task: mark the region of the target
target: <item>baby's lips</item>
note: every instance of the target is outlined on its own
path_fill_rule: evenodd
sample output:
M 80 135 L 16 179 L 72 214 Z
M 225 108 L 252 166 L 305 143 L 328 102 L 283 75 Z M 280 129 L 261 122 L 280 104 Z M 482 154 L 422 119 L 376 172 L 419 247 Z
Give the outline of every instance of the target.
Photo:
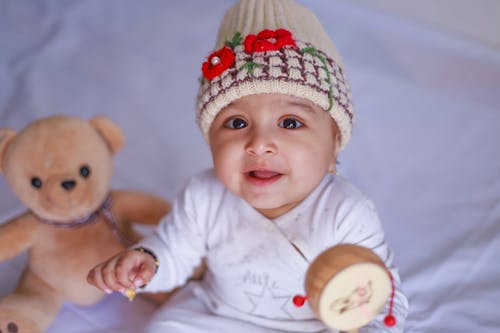
M 280 173 L 275 171 L 267 170 L 260 170 L 256 169 L 258 170 L 252 170 L 248 172 L 248 174 L 251 178 L 252 177 L 263 179 L 267 179 L 280 175 Z
M 254 175 L 259 178 L 270 178 L 275 176 L 279 174 L 279 173 L 272 171 L 263 171 L 257 170 L 259 171 L 254 171 Z

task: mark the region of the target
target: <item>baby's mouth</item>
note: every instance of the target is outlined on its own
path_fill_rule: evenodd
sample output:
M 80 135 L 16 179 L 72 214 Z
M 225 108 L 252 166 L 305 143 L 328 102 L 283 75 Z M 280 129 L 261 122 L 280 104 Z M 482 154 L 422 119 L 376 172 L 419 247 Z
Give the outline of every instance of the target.
M 246 177 L 250 182 L 251 183 L 255 185 L 268 185 L 280 179 L 283 174 L 282 174 L 278 172 L 266 170 L 253 170 L 246 173 Z
M 268 179 L 281 175 L 280 173 L 272 171 L 260 170 L 254 170 L 249 172 L 248 173 L 249 177 L 261 179 Z

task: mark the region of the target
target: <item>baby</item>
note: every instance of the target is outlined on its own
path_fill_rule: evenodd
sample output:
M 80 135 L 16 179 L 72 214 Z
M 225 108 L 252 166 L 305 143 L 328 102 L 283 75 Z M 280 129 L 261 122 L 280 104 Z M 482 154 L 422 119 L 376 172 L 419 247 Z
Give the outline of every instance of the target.
M 351 133 L 353 110 L 341 59 L 331 41 L 312 12 L 291 0 L 242 0 L 227 12 L 222 21 L 215 50 L 202 65 L 202 78 L 197 103 L 197 114 L 200 127 L 211 149 L 214 168 L 194 177 L 174 204 L 172 211 L 153 234 L 134 247 L 96 266 L 88 275 L 88 281 L 108 293 L 135 288 L 146 291 L 170 290 L 185 283 L 203 258 L 208 268 L 200 282 L 191 282 L 164 305 L 152 319 L 146 331 L 150 333 L 171 332 L 252 332 L 329 332 L 326 326 L 317 319 L 309 306 L 298 307 L 293 304 L 294 295 L 304 294 L 304 277 L 310 264 L 323 250 L 340 243 L 352 243 L 369 248 L 383 260 L 394 278 L 395 290 L 393 313 L 397 320 L 397 326 L 389 328 L 382 323 L 383 313 L 360 332 L 401 332 L 407 312 L 407 302 L 399 287 L 399 276 L 392 263 L 393 255 L 384 239 L 383 231 L 372 202 L 336 172 L 337 154 L 347 145 Z

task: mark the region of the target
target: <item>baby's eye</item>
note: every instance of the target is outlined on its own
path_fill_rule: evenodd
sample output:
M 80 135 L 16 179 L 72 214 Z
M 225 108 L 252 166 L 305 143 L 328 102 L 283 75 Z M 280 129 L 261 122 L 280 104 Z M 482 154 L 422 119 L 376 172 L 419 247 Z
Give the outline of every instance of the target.
M 232 129 L 239 129 L 247 127 L 247 125 L 248 125 L 246 121 L 240 118 L 233 118 L 225 123 L 224 126 L 225 126 Z
M 303 126 L 303 124 L 298 120 L 294 118 L 286 118 L 279 122 L 278 126 L 287 129 L 295 129 Z

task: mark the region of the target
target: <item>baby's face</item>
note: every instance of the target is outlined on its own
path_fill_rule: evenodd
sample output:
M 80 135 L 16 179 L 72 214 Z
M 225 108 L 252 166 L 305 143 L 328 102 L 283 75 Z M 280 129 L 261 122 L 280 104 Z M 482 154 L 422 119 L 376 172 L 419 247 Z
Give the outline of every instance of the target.
M 288 212 L 310 194 L 329 170 L 335 168 L 339 134 L 336 126 L 329 114 L 308 100 L 282 94 L 260 94 L 246 96 L 233 102 L 219 113 L 210 127 L 209 140 L 215 170 L 218 176 L 227 188 L 247 201 L 265 216 L 273 218 Z

